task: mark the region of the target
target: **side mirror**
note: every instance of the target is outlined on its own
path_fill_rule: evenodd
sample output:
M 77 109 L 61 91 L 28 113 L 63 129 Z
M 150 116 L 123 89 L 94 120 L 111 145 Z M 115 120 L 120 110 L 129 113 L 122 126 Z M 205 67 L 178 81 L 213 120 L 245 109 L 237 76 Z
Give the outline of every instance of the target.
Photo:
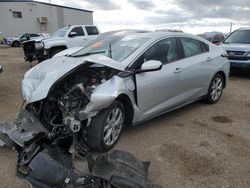
M 75 37 L 77 34 L 76 32 L 70 32 L 68 36 L 71 38 Z
M 138 73 L 153 71 L 156 71 L 161 69 L 162 68 L 162 64 L 161 61 L 154 60 L 150 60 L 145 62 L 144 62 L 141 67 L 141 68 L 136 71 Z

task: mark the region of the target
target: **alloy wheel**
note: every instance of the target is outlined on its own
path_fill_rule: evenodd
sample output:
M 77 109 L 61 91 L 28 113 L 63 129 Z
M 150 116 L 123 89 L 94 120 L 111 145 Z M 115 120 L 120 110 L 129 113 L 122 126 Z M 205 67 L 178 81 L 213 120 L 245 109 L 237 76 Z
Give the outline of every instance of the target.
M 223 87 L 223 81 L 220 77 L 216 77 L 213 82 L 212 84 L 211 91 L 211 99 L 214 101 L 218 100 L 220 97 L 222 93 Z
M 112 109 L 107 118 L 106 121 L 104 128 L 103 137 L 104 135 L 104 141 L 105 145 L 110 146 L 114 144 L 117 140 L 121 132 L 123 124 L 123 118 L 124 120 L 123 115 L 124 117 L 123 112 L 119 107 L 114 107 L 116 108 Z

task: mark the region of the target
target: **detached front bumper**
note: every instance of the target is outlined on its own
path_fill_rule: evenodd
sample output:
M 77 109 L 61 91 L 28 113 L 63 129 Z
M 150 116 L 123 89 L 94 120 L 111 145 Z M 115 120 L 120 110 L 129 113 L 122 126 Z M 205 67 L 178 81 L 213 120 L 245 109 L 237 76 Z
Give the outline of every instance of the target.
M 67 142 L 55 142 L 51 143 L 44 137 L 49 134 L 45 128 L 34 115 L 25 110 L 20 112 L 18 118 L 12 122 L 0 124 L 0 146 L 4 143 L 17 151 L 18 155 L 17 160 L 16 175 L 20 178 L 30 183 L 31 187 L 42 188 L 60 187 L 71 188 L 107 188 L 112 187 L 143 188 L 158 188 L 158 186 L 151 183 L 148 179 L 148 174 L 149 162 L 139 160 L 129 153 L 124 151 L 113 151 L 100 155 L 95 160 L 89 152 L 85 157 L 88 164 L 89 171 L 79 171 L 74 168 L 74 158 L 67 148 Z M 10 141 L 14 143 L 7 143 Z

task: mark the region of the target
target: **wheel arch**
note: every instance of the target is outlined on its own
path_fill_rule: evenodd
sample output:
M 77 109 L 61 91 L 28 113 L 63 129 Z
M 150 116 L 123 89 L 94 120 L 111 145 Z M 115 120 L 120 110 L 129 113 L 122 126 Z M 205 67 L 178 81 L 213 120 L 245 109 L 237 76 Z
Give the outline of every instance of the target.
M 125 124 L 127 125 L 131 125 L 133 120 L 134 115 L 134 111 L 132 103 L 129 97 L 125 94 L 121 94 L 115 99 L 118 101 L 122 103 L 124 107 L 125 111 Z

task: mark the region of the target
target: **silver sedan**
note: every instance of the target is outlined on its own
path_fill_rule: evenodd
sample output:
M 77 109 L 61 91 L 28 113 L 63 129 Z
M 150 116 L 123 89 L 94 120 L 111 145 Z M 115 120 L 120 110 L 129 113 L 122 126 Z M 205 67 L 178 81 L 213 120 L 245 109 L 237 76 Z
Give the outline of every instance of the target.
M 110 150 L 116 143 L 125 125 L 135 125 L 155 117 L 199 100 L 212 104 L 216 103 L 220 98 L 227 83 L 230 68 L 226 52 L 221 48 L 199 37 L 179 32 L 153 32 L 151 33 L 129 34 L 116 34 L 95 42 L 73 54 L 44 61 L 27 72 L 22 83 L 23 98 L 26 103 L 26 110 L 35 115 L 42 123 L 50 140 L 66 139 L 66 135 L 78 135 L 76 140 L 81 144 L 85 142 L 92 148 L 102 151 Z M 19 146 L 23 142 L 19 140 Z

